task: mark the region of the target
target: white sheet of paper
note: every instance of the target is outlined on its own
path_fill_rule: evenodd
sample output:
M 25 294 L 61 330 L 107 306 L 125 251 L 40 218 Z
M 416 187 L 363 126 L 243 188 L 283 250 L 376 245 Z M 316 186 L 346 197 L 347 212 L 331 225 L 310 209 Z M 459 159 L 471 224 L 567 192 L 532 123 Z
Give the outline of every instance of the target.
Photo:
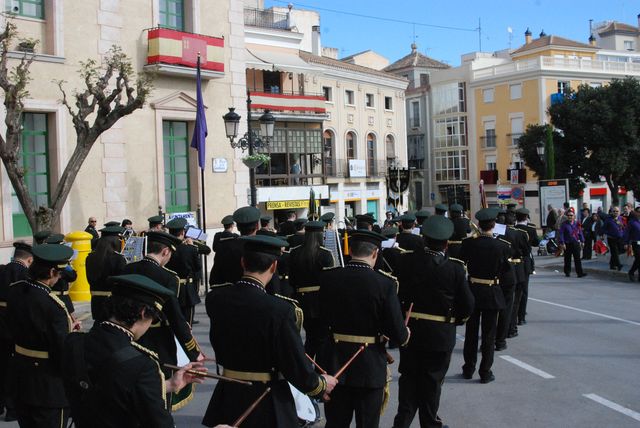
M 506 225 L 502 224 L 496 224 L 493 231 L 495 235 L 505 235 L 506 231 Z
M 381 246 L 383 248 L 393 248 L 394 244 L 395 246 L 396 240 L 394 239 L 387 239 L 389 240 L 382 241 Z

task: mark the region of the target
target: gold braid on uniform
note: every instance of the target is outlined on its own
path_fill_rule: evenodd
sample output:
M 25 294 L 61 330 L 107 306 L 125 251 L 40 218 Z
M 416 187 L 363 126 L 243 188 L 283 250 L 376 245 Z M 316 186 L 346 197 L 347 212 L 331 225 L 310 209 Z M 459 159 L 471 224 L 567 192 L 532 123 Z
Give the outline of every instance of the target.
M 399 289 L 399 283 L 397 277 L 387 272 L 381 270 L 377 270 L 377 272 L 389 278 L 394 281 L 396 290 L 396 294 L 398 293 Z
M 327 385 L 326 381 L 323 376 L 318 376 L 318 385 L 313 390 L 306 393 L 306 395 L 313 397 L 315 397 L 319 395 L 325 390 Z
M 297 300 L 278 294 L 274 294 L 274 297 L 276 297 L 286 301 L 286 302 L 291 303 L 294 308 L 294 312 L 296 319 L 296 326 L 299 333 L 301 331 L 304 319 L 304 314 L 303 309 L 299 306 L 299 302 Z
M 150 357 L 153 362 L 155 363 L 160 377 L 161 385 L 161 390 L 162 388 L 161 394 L 165 408 L 168 410 L 166 398 L 167 396 L 166 386 L 164 373 L 161 369 L 159 362 L 159 357 L 157 353 L 147 348 L 132 340 L 131 342 L 130 342 L 132 346 Z

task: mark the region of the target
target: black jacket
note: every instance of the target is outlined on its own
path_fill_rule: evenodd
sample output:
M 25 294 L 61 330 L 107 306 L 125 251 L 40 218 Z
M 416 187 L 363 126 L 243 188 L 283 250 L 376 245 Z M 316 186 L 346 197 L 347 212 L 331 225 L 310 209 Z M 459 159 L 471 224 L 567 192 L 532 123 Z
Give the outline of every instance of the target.
M 193 306 L 201 302 L 198 292 L 198 282 L 202 266 L 201 258 L 197 246 L 186 243 L 183 241 L 172 255 L 170 261 L 166 264 L 166 268 L 176 273 L 180 279 L 180 287 L 177 294 L 178 300 L 182 307 Z
M 105 258 L 99 257 L 94 251 L 86 257 L 86 273 L 88 282 L 92 293 L 91 306 L 92 317 L 96 321 L 101 321 L 107 318 L 105 305 L 107 300 L 108 295 L 101 295 L 93 294 L 96 292 L 102 294 L 106 293 L 110 295 L 111 289 L 106 280 L 108 277 L 121 274 L 127 264 L 125 258 L 120 254 L 116 252 L 109 252 Z
M 335 266 L 335 262 L 331 251 L 323 247 L 319 248 L 318 257 L 314 264 L 312 269 L 308 268 L 306 263 L 303 262 L 301 255 L 301 247 L 297 247 L 291 250 L 290 257 L 289 282 L 295 291 L 295 298 L 299 301 L 304 312 L 304 317 L 314 319 L 320 317 L 319 298 L 319 290 L 308 292 L 299 292 L 298 289 L 310 287 L 316 287 L 320 285 L 319 281 L 321 272 L 325 269 Z

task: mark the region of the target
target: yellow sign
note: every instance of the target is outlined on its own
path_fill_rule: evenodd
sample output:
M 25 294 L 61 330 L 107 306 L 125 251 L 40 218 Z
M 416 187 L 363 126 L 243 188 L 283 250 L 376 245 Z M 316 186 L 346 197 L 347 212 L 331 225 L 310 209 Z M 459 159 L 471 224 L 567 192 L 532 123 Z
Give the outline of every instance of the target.
M 292 200 L 288 201 L 266 201 L 266 209 L 269 210 L 292 209 L 300 209 L 309 207 L 309 200 Z

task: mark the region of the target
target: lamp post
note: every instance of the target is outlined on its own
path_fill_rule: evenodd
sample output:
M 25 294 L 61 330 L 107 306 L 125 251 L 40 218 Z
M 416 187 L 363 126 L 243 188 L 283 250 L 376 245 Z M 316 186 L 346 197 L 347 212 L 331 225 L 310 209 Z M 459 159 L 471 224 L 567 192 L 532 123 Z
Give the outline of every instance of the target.
M 254 155 L 254 149 L 268 147 L 269 143 L 269 139 L 273 137 L 275 125 L 275 118 L 267 108 L 263 114 L 259 119 L 260 127 L 260 137 L 251 129 L 251 102 L 250 93 L 247 91 L 247 131 L 241 139 L 234 141 L 238 135 L 238 129 L 241 116 L 236 113 L 235 108 L 230 107 L 228 112 L 223 117 L 226 134 L 229 139 L 232 148 L 241 148 L 243 152 L 248 149 L 249 156 Z M 250 167 L 250 203 L 254 208 L 257 204 L 257 195 L 255 175 L 255 167 Z
M 544 169 L 544 175 L 543 173 L 541 179 L 546 179 L 546 161 L 544 156 L 545 152 L 545 144 L 546 143 L 542 142 L 536 147 L 537 153 L 543 165 Z

